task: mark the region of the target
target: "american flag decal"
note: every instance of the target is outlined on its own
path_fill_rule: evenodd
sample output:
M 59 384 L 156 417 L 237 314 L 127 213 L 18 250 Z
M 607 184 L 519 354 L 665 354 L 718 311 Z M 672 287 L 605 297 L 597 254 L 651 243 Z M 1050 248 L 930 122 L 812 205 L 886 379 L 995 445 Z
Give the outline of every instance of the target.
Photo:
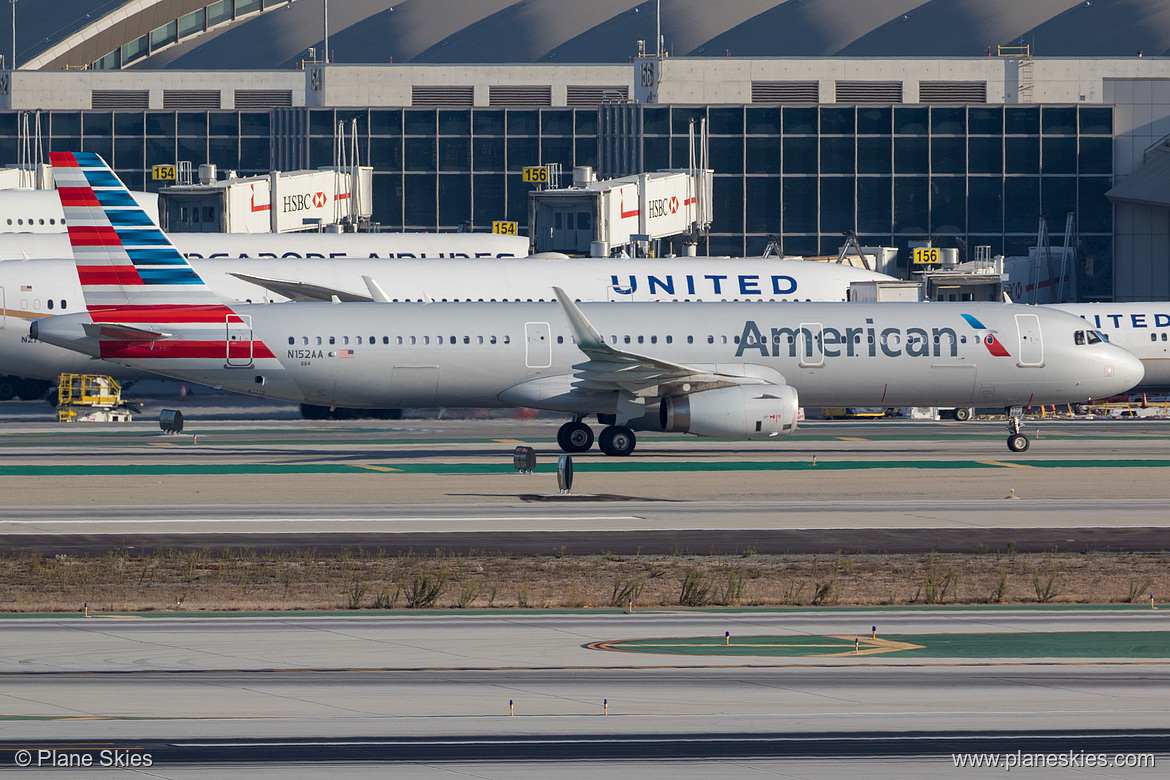
M 33 288 L 32 287 L 31 285 L 21 285 L 20 287 L 20 291 L 25 292 L 31 292 Z
M 339 356 L 342 358 L 353 358 L 355 353 L 353 349 L 344 349 L 339 352 Z

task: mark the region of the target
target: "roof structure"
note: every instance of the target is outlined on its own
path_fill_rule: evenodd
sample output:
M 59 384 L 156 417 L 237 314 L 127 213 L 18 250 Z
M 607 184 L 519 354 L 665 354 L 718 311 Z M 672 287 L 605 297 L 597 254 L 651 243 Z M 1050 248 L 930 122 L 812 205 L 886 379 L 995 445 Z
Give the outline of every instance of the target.
M 737 0 L 721 3 L 704 0 L 662 0 L 662 27 L 667 51 L 676 56 L 825 57 L 978 57 L 1000 45 L 1030 44 L 1033 56 L 1088 57 L 1170 54 L 1170 0 L 782 0 Z M 331 61 L 342 63 L 623 63 L 636 53 L 639 39 L 654 51 L 655 1 L 644 0 L 333 0 L 329 7 Z M 91 62 L 163 24 L 211 3 L 207 0 L 21 0 L 17 4 L 18 61 L 42 60 L 33 67 L 61 68 Z M 264 11 L 163 46 L 132 66 L 138 68 L 218 69 L 263 69 L 296 67 L 310 47 L 323 50 L 323 0 L 295 0 L 280 4 L 269 0 Z M 71 35 L 73 58 L 44 55 Z M 0 51 L 11 51 L 9 25 L 0 24 Z

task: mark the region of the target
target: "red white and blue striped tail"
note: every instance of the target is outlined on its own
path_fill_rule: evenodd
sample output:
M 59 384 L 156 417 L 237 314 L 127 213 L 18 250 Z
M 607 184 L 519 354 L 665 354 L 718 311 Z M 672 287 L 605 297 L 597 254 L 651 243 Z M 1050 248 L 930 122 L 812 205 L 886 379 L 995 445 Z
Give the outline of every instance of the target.
M 51 152 L 50 158 L 86 305 L 89 310 L 130 307 L 141 311 L 174 306 L 205 306 L 221 303 L 161 230 L 138 204 L 100 156 L 94 153 L 78 152 Z

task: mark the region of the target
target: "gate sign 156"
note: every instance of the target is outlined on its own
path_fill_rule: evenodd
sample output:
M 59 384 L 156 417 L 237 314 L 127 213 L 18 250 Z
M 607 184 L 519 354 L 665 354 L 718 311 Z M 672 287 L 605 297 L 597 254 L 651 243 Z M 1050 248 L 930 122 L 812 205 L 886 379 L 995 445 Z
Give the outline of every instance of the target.
M 523 170 L 523 181 L 527 183 L 539 183 L 543 184 L 548 182 L 548 171 L 546 167 L 525 167 Z
M 914 249 L 913 262 L 917 264 L 939 264 L 941 261 L 940 256 L 940 252 L 938 248 L 926 248 L 920 247 Z

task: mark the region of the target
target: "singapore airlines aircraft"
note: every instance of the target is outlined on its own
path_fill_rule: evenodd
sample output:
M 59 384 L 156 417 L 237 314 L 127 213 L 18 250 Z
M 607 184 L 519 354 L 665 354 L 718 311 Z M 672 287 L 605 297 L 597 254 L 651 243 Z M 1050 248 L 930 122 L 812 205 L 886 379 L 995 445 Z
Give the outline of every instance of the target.
M 563 449 L 583 452 L 593 444 L 593 433 L 582 418 L 595 414 L 604 426 L 598 444 L 607 455 L 628 455 L 636 448 L 635 427 L 740 439 L 761 439 L 794 433 L 799 399 L 813 405 L 844 406 L 902 405 L 1003 406 L 1012 409 L 1008 448 L 1023 452 L 1029 442 L 1019 429 L 1019 407 L 1035 403 L 1061 403 L 1117 393 L 1141 380 L 1142 366 L 1133 356 L 1092 333 L 1074 315 L 1006 304 L 760 304 L 756 303 L 578 304 L 558 289 L 556 304 L 529 303 L 228 305 L 220 301 L 151 221 L 125 197 L 124 189 L 96 154 L 52 153 L 87 311 L 33 321 L 30 337 L 131 367 L 253 395 L 334 406 L 523 406 L 572 414 L 557 436 Z
M 511 236 L 486 233 L 299 233 L 174 233 L 169 236 L 175 245 L 187 258 L 326 258 L 345 257 L 378 258 L 442 257 L 469 258 L 522 257 L 528 254 L 528 239 L 522 236 Z M 71 247 L 65 229 L 59 227 L 60 233 L 40 234 L 0 234 L 0 259 L 71 258 Z M 47 191 L 55 200 L 58 193 Z
M 1144 379 L 1131 390 L 1138 392 L 1170 392 L 1170 302 L 1145 302 L 1135 303 L 1051 304 L 1048 306 L 1079 316 L 1104 335 L 1110 342 L 1126 349 L 1141 360 L 1145 368 Z

